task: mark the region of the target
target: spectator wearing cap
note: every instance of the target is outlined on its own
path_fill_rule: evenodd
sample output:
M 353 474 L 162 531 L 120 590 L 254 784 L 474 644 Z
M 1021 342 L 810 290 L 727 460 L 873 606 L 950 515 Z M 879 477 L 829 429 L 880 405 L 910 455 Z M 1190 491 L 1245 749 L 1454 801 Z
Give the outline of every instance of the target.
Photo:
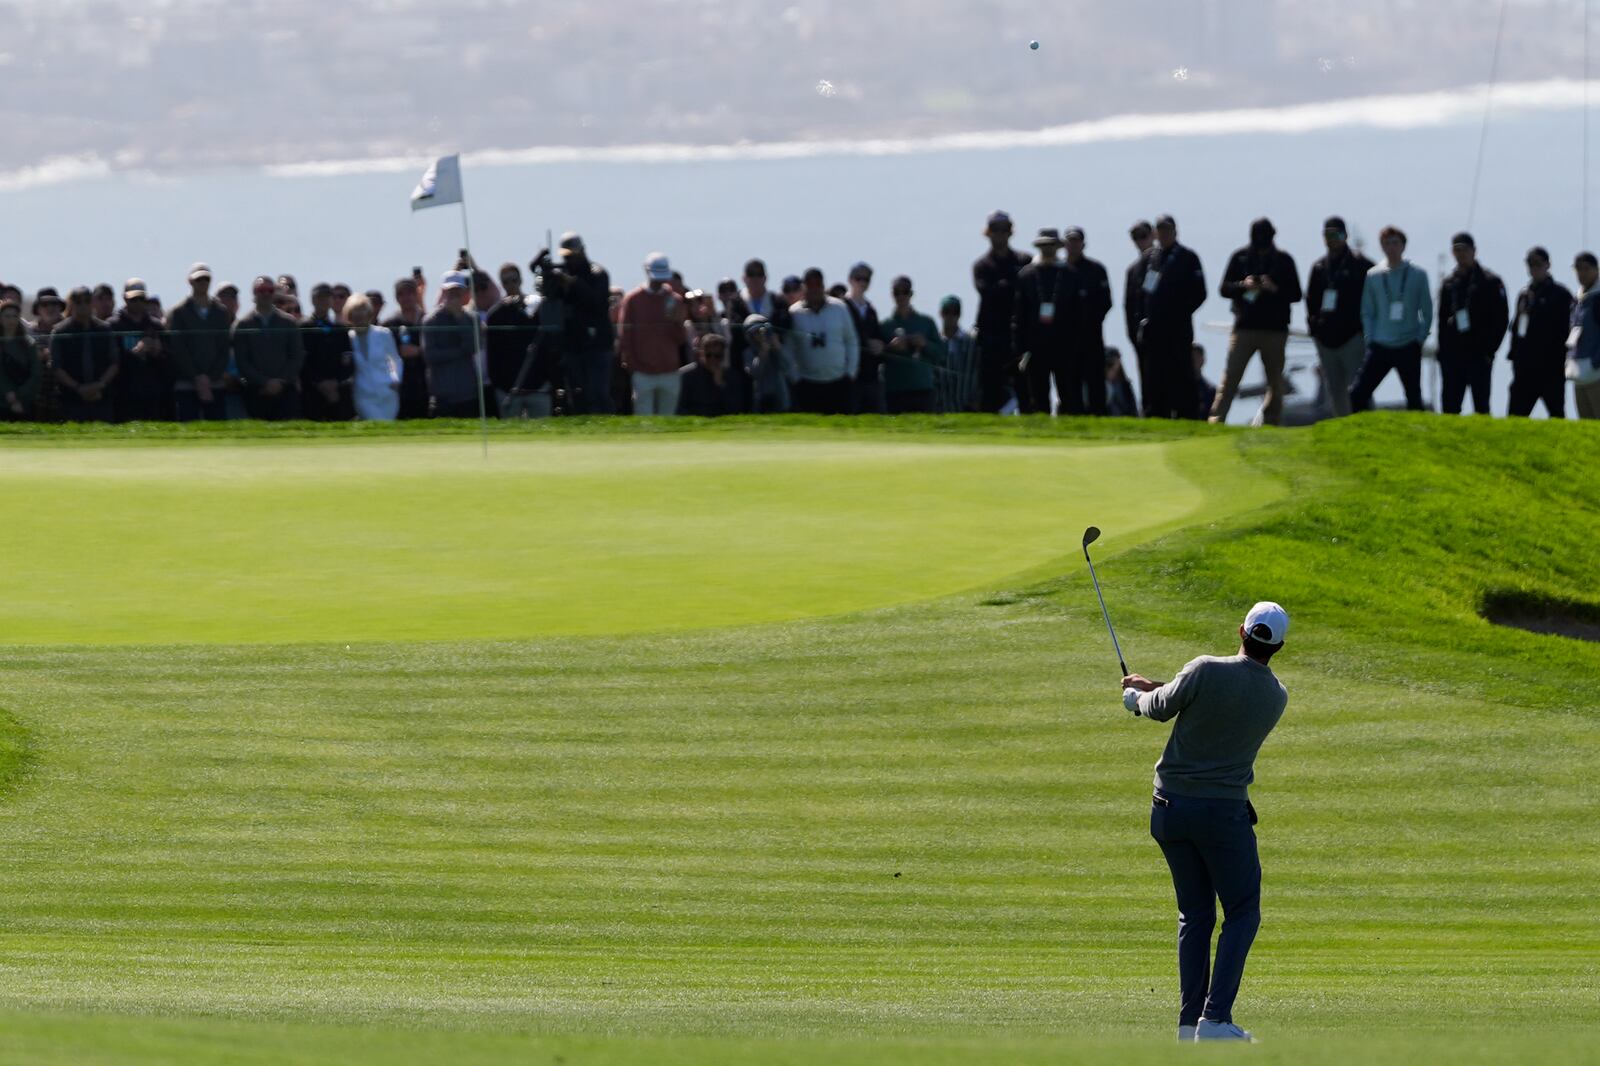
M 1066 229 L 1063 240 L 1065 259 L 1062 269 L 1066 296 L 1067 343 L 1062 364 L 1058 369 L 1058 385 L 1063 411 L 1072 415 L 1089 414 L 1102 416 L 1106 414 L 1104 338 L 1104 321 L 1113 304 L 1107 271 L 1103 264 L 1084 255 L 1087 236 L 1082 228 L 1074 226 Z
M 108 322 L 116 313 L 116 294 L 114 289 L 109 283 L 101 283 L 94 287 L 92 297 L 92 312 L 94 317 L 102 321 Z
M 352 404 L 356 418 L 366 421 L 392 421 L 398 417 L 401 380 L 401 363 L 393 333 L 375 324 L 375 314 L 369 299 L 363 294 L 351 296 L 346 302 L 344 312 L 352 363 Z
M 746 317 L 752 314 L 764 316 L 781 337 L 790 328 L 789 308 L 799 298 L 800 278 L 792 276 L 784 280 L 782 291 L 775 293 L 767 287 L 768 276 L 765 262 L 757 257 L 745 263 L 743 276 L 744 286 L 740 293 L 740 298 L 747 308 Z M 792 280 L 794 289 L 788 288 Z
M 780 302 L 784 307 L 785 312 L 790 311 L 795 303 L 803 299 L 804 293 L 803 279 L 798 275 L 787 275 L 782 280 L 780 287 Z M 782 330 L 779 324 L 779 317 L 769 315 L 775 328 Z
M 30 327 L 41 368 L 39 385 L 35 392 L 33 416 L 38 422 L 53 422 L 58 418 L 59 400 L 57 386 L 52 368 L 50 341 L 53 330 L 62 321 L 66 305 L 54 287 L 42 287 L 35 295 L 32 306 L 33 319 Z
M 312 286 L 310 293 L 311 311 L 301 322 L 305 355 L 301 372 L 301 393 L 304 417 L 322 422 L 349 420 L 353 414 L 349 399 L 353 368 L 348 330 L 341 323 L 334 310 L 334 287 L 326 282 L 318 282 Z
M 1325 389 L 1335 418 L 1351 414 L 1350 393 L 1365 352 L 1361 307 L 1366 275 L 1374 264 L 1349 246 L 1347 228 L 1341 216 L 1331 216 L 1324 222 L 1323 237 L 1328 253 L 1312 265 L 1306 289 L 1307 325 L 1317 349 Z
M 716 417 L 736 413 L 730 402 L 727 361 L 729 344 L 725 336 L 719 333 L 710 333 L 701 337 L 695 346 L 695 361 L 679 370 L 680 383 L 676 413 L 683 416 Z
M 481 395 L 477 362 L 477 325 L 473 316 L 467 309 L 471 279 L 465 272 L 453 271 L 443 276 L 441 287 L 441 306 L 425 318 L 422 328 L 422 350 L 428 378 L 432 416 L 442 418 L 474 418 L 480 414 Z
M 1458 267 L 1442 281 L 1439 299 L 1439 361 L 1442 380 L 1441 408 L 1445 414 L 1461 414 L 1465 392 L 1470 386 L 1475 413 L 1489 415 L 1492 362 L 1507 332 L 1509 315 L 1507 294 L 1501 278 L 1478 263 L 1472 235 L 1462 232 L 1452 238 L 1451 250 Z
M 618 347 L 622 369 L 631 376 L 633 412 L 638 415 L 673 415 L 677 413 L 681 378 L 679 374 L 686 334 L 685 326 L 688 316 L 686 301 L 671 288 L 672 271 L 668 258 L 662 253 L 654 253 L 645 260 L 646 280 L 625 296 L 621 305 L 618 332 Z
M 54 328 L 51 345 L 53 370 L 57 382 L 62 418 L 70 422 L 111 421 L 114 416 L 111 389 L 119 371 L 118 351 L 109 326 L 93 314 L 94 296 L 88 287 L 77 287 L 69 293 L 67 318 Z
M 1526 262 L 1530 283 L 1519 293 L 1511 325 L 1511 360 L 1513 371 L 1507 414 L 1526 418 L 1541 399 L 1550 418 L 1564 420 L 1566 384 L 1564 372 L 1574 298 L 1571 292 L 1553 278 L 1549 251 L 1536 246 L 1527 253 Z
M 882 381 L 882 356 L 885 349 L 885 337 L 878 312 L 866 296 L 873 277 L 872 267 L 864 262 L 857 262 L 850 268 L 846 295 L 843 299 L 853 318 L 861 349 L 860 361 L 856 379 L 856 412 L 869 414 L 884 413 L 884 391 Z
M 1194 340 L 1193 315 L 1205 301 L 1206 291 L 1203 267 L 1196 253 L 1179 242 L 1177 222 L 1169 215 L 1161 215 L 1155 223 L 1155 242 L 1145 253 L 1132 280 L 1138 324 L 1136 339 L 1145 360 L 1141 373 L 1145 399 L 1145 417 L 1184 419 L 1203 416 L 1195 406 L 1196 386 L 1190 348 Z
M 1127 375 L 1120 350 L 1109 345 L 1106 349 L 1105 386 L 1107 401 L 1107 412 L 1108 416 L 1136 418 L 1140 415 L 1133 387 Z
M 561 237 L 554 269 L 544 269 L 551 258 L 545 251 L 534 262 L 533 270 L 542 275 L 541 291 L 551 322 L 560 324 L 543 335 L 558 342 L 565 367 L 567 411 L 577 414 L 609 414 L 615 409 L 610 395 L 611 371 L 615 345 L 615 332 L 610 316 L 610 278 L 604 267 L 589 260 L 584 242 L 578 234 L 569 232 Z
M 364 294 L 372 311 L 374 324 L 381 322 L 382 312 L 386 302 L 381 290 L 374 288 L 365 290 Z
M 227 419 L 224 384 L 230 357 L 230 318 L 225 308 L 211 296 L 212 271 L 205 263 L 195 263 L 187 274 L 190 294 L 173 307 L 167 318 L 167 344 L 172 364 L 175 417 L 180 422 Z
M 790 307 L 793 329 L 787 340 L 795 371 L 793 405 L 795 410 L 819 414 L 848 414 L 854 412 L 854 380 L 859 367 L 860 342 L 855 330 L 853 315 L 841 299 L 828 294 L 822 270 L 812 267 L 803 276 L 803 298 Z
M 756 413 L 783 413 L 789 410 L 791 401 L 789 384 L 797 374 L 789 347 L 768 318 L 760 314 L 750 314 L 745 320 L 742 327 L 746 340 L 744 355 L 746 373 L 752 382 L 752 411 Z
M 910 277 L 898 276 L 891 282 L 891 293 L 895 304 L 893 313 L 882 322 L 883 334 L 889 338 L 883 359 L 883 382 L 886 414 L 933 413 L 937 407 L 936 377 L 945 373 L 947 349 L 938 327 L 930 316 L 916 311 L 912 305 L 913 287 Z
M 240 310 L 240 293 L 239 286 L 232 282 L 225 282 L 215 291 L 215 298 L 218 305 L 225 311 L 229 325 L 238 317 Z
M 1148 409 L 1149 399 L 1148 390 L 1151 379 L 1146 363 L 1143 347 L 1139 339 L 1143 297 L 1140 285 L 1146 255 L 1155 242 L 1154 227 L 1150 221 L 1139 220 L 1129 229 L 1129 236 L 1136 249 L 1136 258 L 1126 271 L 1123 301 L 1126 335 L 1135 356 L 1145 408 Z
M 1065 383 L 1060 376 L 1065 363 L 1068 340 L 1067 278 L 1059 257 L 1062 241 L 1056 228 L 1042 228 L 1034 240 L 1036 259 L 1016 275 L 1013 307 L 1013 349 L 1019 359 L 1022 372 L 1017 384 L 1017 409 L 1020 414 L 1052 414 L 1051 384 L 1053 377 L 1064 396 Z
M 425 364 L 422 357 L 423 287 L 415 276 L 398 278 L 394 286 L 396 311 L 381 324 L 393 334 L 402 363 L 399 418 L 403 420 L 426 418 L 429 412 L 429 397 Z
M 41 361 L 33 338 L 23 322 L 20 305 L 12 300 L 0 301 L 0 421 L 23 421 L 32 419 L 42 371 Z
M 1425 273 L 1411 265 L 1403 256 L 1408 242 L 1405 233 L 1395 226 L 1385 226 L 1378 236 L 1386 260 L 1370 269 L 1363 286 L 1362 307 L 1363 330 L 1367 351 L 1350 396 L 1351 411 L 1359 412 L 1370 409 L 1374 392 L 1390 371 L 1396 372 L 1402 382 L 1408 410 L 1422 410 L 1421 375 L 1421 348 L 1433 326 L 1433 306 Z
M 108 323 L 118 346 L 120 368 L 113 391 L 117 421 L 170 421 L 173 416 L 173 370 L 160 320 L 150 312 L 147 287 L 141 279 L 131 278 L 124 287 L 124 305 Z
M 247 413 L 252 418 L 273 421 L 296 419 L 301 416 L 300 387 L 305 355 L 303 334 L 298 320 L 274 306 L 278 290 L 271 276 L 258 276 L 252 283 L 253 307 L 234 322 L 231 332 L 234 360 L 241 379 Z
M 1264 216 L 1251 223 L 1249 244 L 1233 253 L 1225 271 L 1219 294 L 1233 302 L 1234 321 L 1222 380 L 1208 413 L 1211 423 L 1224 423 L 1250 360 L 1259 355 L 1266 374 L 1267 387 L 1262 410 L 1263 422 L 1275 425 L 1280 422 L 1284 395 L 1284 368 L 1292 304 L 1298 303 L 1303 295 L 1294 258 L 1275 246 L 1275 226 Z
M 1014 225 L 1005 211 L 995 211 L 988 216 L 984 232 L 991 249 L 973 263 L 974 285 L 979 298 L 976 320 L 976 333 L 979 356 L 979 407 L 993 414 L 1005 407 L 1014 392 L 1020 401 L 1026 386 L 1019 380 L 1018 357 L 1013 346 L 1013 325 L 1018 274 L 1031 262 L 1027 255 L 1009 247 Z
M 1581 290 L 1572 314 L 1572 332 L 1568 341 L 1569 353 L 1565 373 L 1567 378 L 1573 382 L 1577 417 L 1582 420 L 1600 419 L 1600 263 L 1592 252 L 1582 252 L 1574 260 L 1574 271 Z
M 974 335 L 961 326 L 962 303 L 954 294 L 944 297 L 940 304 L 940 337 L 946 348 L 946 373 L 939 377 L 944 386 L 940 409 L 946 412 L 968 412 L 976 409 L 978 360 Z
M 539 306 L 538 296 L 524 296 L 522 271 L 515 263 L 507 262 L 500 267 L 501 297 L 487 315 L 487 366 L 490 382 L 495 390 L 497 415 L 502 419 L 543 418 L 550 416 L 551 406 L 548 375 L 539 361 L 537 326 L 534 318 Z

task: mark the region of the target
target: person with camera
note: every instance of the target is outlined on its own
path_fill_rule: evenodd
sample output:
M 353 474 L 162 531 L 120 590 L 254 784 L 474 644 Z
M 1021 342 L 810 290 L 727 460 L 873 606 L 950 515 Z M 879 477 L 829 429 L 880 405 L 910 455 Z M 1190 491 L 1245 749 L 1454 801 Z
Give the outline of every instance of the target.
M 541 279 L 540 286 L 548 321 L 541 335 L 558 343 L 567 373 L 567 412 L 575 414 L 609 414 L 615 410 L 610 397 L 611 366 L 614 357 L 615 335 L 610 314 L 610 276 L 603 266 L 589 260 L 582 237 L 570 231 L 561 237 L 554 261 L 550 249 L 542 250 L 531 268 Z
M 773 324 L 764 314 L 749 314 L 741 325 L 746 341 L 743 353 L 746 374 L 751 380 L 753 413 L 786 413 L 790 408 L 790 383 L 796 372 L 789 349 Z
M 883 334 L 889 338 L 883 357 L 883 380 L 886 414 L 933 413 L 936 408 L 935 376 L 945 372 L 946 347 L 937 325 L 931 317 L 918 311 L 912 305 L 913 287 L 910 277 L 900 275 L 890 284 L 895 310 L 882 324 Z

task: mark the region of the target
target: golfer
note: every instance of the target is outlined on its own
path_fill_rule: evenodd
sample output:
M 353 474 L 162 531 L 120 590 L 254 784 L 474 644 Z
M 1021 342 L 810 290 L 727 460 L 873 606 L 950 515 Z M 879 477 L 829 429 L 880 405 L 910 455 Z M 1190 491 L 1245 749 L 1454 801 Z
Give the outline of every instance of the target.
M 1251 1035 L 1233 1023 L 1232 1010 L 1250 947 L 1259 927 L 1261 873 L 1254 830 L 1256 815 L 1247 798 L 1256 754 L 1285 711 L 1288 695 L 1268 664 L 1286 637 L 1289 619 L 1284 609 L 1274 602 L 1256 603 L 1239 629 L 1241 651 L 1233 657 L 1202 656 L 1189 662 L 1174 680 L 1163 685 L 1136 674 L 1123 678 L 1124 704 L 1133 713 L 1159 722 L 1176 719 L 1155 772 L 1151 830 L 1169 865 L 1179 908 L 1178 949 L 1180 984 L 1179 1040 L 1251 1040 Z M 1212 967 L 1209 958 L 1218 898 L 1225 916 Z

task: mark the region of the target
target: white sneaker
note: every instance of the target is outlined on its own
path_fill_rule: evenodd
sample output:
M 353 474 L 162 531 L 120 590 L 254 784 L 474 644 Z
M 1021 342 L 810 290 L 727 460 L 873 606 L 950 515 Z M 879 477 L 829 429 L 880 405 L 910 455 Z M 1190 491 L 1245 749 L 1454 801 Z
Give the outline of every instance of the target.
M 1180 1025 L 1178 1028 L 1177 1038 L 1178 1042 L 1183 1043 L 1193 1042 L 1196 1038 L 1197 1027 L 1193 1025 Z
M 1228 1040 L 1254 1043 L 1255 1041 L 1251 1034 L 1231 1022 L 1218 1022 L 1202 1019 L 1197 1026 L 1194 1038 L 1196 1041 L 1219 1040 Z

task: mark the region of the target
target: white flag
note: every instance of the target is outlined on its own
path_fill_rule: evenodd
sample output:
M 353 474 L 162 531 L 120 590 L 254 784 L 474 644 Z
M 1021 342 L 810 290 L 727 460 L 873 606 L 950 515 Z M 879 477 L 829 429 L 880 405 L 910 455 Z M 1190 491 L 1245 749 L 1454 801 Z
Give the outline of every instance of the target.
M 411 196 L 412 211 L 430 207 L 461 203 L 463 196 L 458 154 L 440 158 L 428 168 Z

